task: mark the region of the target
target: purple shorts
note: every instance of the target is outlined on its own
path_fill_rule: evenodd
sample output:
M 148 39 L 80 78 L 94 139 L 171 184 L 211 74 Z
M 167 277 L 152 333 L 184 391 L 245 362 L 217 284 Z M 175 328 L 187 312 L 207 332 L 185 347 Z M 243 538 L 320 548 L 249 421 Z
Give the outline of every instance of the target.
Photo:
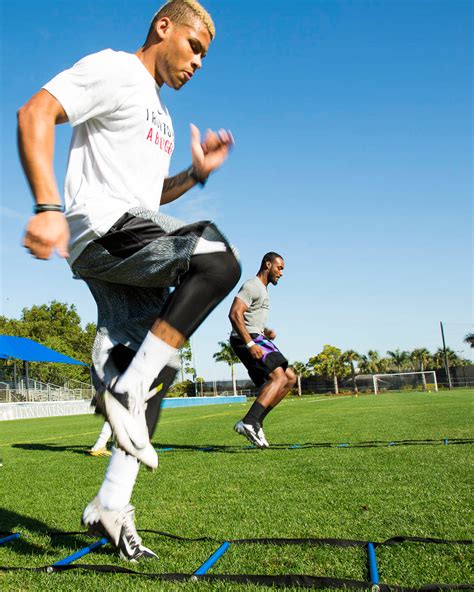
M 264 352 L 263 358 L 258 359 L 254 359 L 249 352 L 244 342 L 238 337 L 231 336 L 230 341 L 231 346 L 236 354 L 247 369 L 249 376 L 257 387 L 262 386 L 268 379 L 268 375 L 272 373 L 276 368 L 281 367 L 285 370 L 288 366 L 288 361 L 278 349 L 273 342 L 263 335 L 255 334 L 250 334 L 253 340 Z

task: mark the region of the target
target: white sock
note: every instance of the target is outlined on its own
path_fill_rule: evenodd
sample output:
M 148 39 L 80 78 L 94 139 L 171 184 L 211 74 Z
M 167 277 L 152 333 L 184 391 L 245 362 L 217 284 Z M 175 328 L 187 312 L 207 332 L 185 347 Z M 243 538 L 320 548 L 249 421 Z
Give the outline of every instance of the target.
M 132 361 L 127 369 L 119 378 L 115 386 L 116 391 L 123 393 L 131 393 L 144 398 L 148 392 L 152 383 L 171 357 L 176 355 L 177 349 L 171 346 L 159 338 L 149 331 Z
M 181 365 L 181 361 L 179 356 L 177 352 L 176 354 L 172 355 L 170 359 L 168 361 L 166 365 L 166 366 L 173 368 L 177 371 L 180 369 Z M 161 391 L 161 389 L 157 391 L 157 387 L 153 389 L 148 391 L 145 397 L 145 401 L 148 401 Z M 176 352 L 178 351 L 177 349 Z
M 107 467 L 105 477 L 98 494 L 99 500 L 102 506 L 108 510 L 120 510 L 129 504 L 138 473 L 140 465 L 139 461 L 134 457 L 125 453 L 120 449 L 114 447 L 112 450 L 112 456 Z
M 107 421 L 105 421 L 101 431 L 96 442 L 92 448 L 93 451 L 101 449 L 105 447 L 108 441 L 111 436 L 112 432 L 110 425 Z
M 213 253 L 216 252 L 222 252 L 226 251 L 226 246 L 223 242 L 217 241 L 210 241 L 201 237 L 200 237 L 197 242 L 193 255 Z

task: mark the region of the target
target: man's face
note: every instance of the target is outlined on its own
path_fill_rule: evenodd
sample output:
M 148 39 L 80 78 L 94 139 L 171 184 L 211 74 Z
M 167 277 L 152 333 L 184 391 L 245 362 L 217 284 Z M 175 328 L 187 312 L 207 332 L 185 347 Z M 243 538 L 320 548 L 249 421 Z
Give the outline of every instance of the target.
M 277 256 L 271 265 L 268 278 L 270 283 L 276 285 L 283 274 L 284 266 L 284 260 L 278 257 Z
M 187 83 L 202 64 L 202 60 L 206 54 L 211 41 L 207 27 L 197 18 L 190 24 L 176 24 L 169 22 L 168 28 L 162 29 L 162 51 L 157 59 L 156 68 L 158 75 L 166 85 L 177 90 Z

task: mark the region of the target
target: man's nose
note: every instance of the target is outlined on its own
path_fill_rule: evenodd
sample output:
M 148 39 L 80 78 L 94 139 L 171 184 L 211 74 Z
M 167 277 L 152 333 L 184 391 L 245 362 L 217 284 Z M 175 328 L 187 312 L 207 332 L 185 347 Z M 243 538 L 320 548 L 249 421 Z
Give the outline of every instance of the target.
M 202 59 L 200 54 L 195 54 L 192 60 L 192 62 L 193 70 L 200 69 L 202 66 Z

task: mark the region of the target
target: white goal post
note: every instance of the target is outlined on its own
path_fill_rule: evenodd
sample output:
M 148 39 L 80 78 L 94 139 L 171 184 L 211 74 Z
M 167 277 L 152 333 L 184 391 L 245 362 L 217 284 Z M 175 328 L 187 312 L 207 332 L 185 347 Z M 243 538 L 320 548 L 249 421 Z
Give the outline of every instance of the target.
M 393 377 L 402 377 L 417 376 L 421 375 L 423 383 L 423 388 L 426 389 L 427 382 L 434 385 L 434 390 L 438 393 L 438 386 L 435 371 L 425 371 L 421 372 L 409 372 L 399 373 L 377 374 L 373 374 L 373 382 L 374 394 L 379 394 L 379 384 L 386 382 Z M 427 381 L 427 377 L 431 377 L 433 379 L 431 381 Z

